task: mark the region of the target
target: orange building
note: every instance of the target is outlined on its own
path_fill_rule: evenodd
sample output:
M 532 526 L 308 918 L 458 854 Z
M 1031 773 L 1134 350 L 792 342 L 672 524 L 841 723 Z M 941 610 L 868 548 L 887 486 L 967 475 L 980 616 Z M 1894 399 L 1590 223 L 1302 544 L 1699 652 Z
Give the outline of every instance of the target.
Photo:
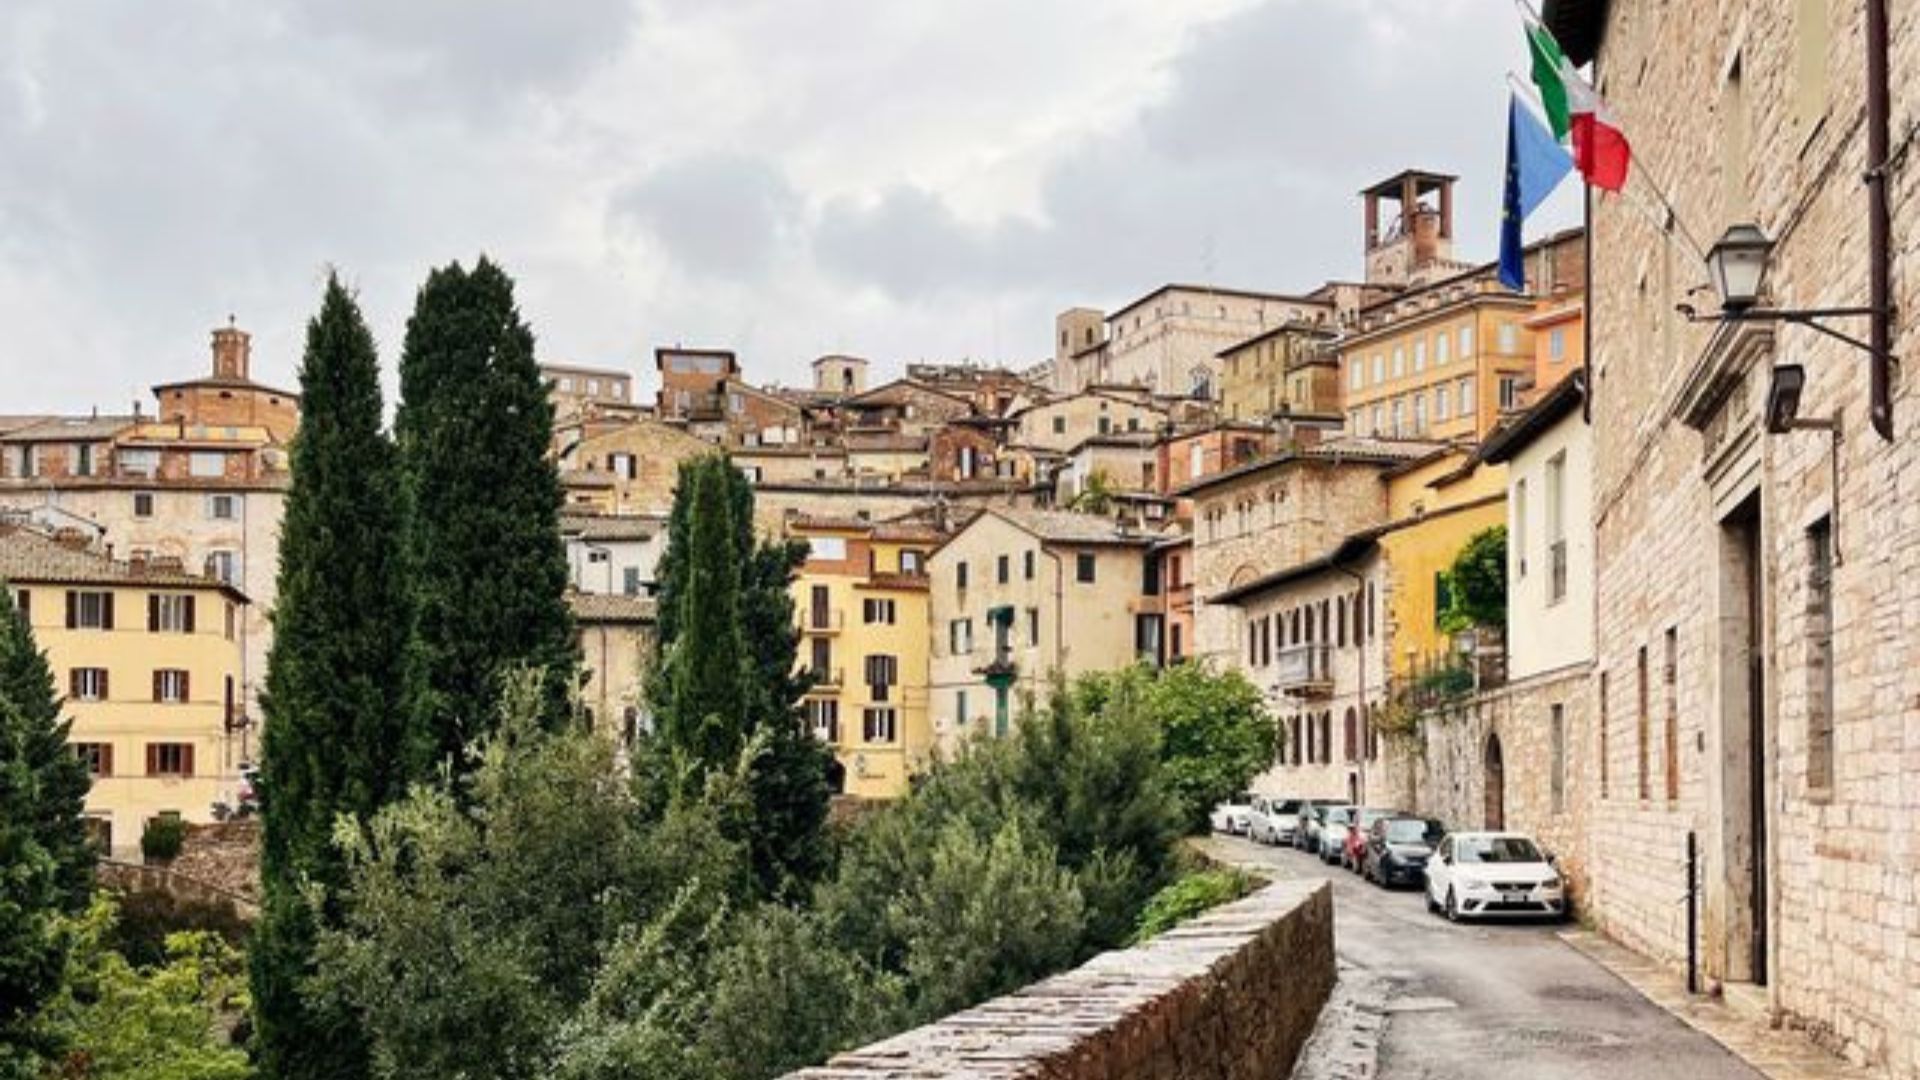
M 153 386 L 162 422 L 210 428 L 263 427 L 276 443 L 289 442 L 298 423 L 299 395 L 259 384 L 250 378 L 250 334 L 231 325 L 212 331 L 213 372 L 208 376 Z

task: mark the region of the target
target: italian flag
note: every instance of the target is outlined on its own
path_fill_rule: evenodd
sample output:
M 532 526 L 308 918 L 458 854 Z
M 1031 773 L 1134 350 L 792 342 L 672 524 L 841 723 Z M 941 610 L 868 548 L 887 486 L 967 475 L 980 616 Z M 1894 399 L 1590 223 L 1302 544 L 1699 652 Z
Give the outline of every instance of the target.
M 1569 140 L 1575 164 L 1589 185 L 1617 193 L 1626 183 L 1631 155 L 1630 147 L 1614 116 L 1595 90 L 1578 74 L 1549 31 L 1539 23 L 1530 23 L 1527 30 L 1532 60 L 1531 77 L 1539 91 L 1548 122 L 1556 138 Z

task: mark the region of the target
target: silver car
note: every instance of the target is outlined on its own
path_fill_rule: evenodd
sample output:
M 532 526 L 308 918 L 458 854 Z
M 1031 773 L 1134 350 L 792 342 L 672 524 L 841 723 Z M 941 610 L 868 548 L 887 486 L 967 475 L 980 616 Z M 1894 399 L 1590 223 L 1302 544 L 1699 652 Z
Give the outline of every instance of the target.
M 1248 818 L 1248 837 L 1256 842 L 1272 845 L 1292 844 L 1299 825 L 1300 800 L 1273 796 L 1255 796 Z
M 1327 810 L 1333 807 L 1347 805 L 1346 800 L 1334 798 L 1304 800 L 1299 812 L 1300 825 L 1295 834 L 1294 847 L 1317 855 L 1320 851 L 1320 836 Z

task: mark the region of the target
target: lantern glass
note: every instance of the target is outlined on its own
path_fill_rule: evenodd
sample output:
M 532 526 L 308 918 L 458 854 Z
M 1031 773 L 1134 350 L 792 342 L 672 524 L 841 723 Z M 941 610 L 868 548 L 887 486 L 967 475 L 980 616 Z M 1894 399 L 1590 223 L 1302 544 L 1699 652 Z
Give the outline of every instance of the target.
M 1764 283 L 1773 242 L 1756 226 L 1751 224 L 1738 224 L 1730 228 L 1708 253 L 1707 262 L 1714 285 L 1720 296 L 1723 308 L 1730 311 L 1743 311 L 1757 304 Z

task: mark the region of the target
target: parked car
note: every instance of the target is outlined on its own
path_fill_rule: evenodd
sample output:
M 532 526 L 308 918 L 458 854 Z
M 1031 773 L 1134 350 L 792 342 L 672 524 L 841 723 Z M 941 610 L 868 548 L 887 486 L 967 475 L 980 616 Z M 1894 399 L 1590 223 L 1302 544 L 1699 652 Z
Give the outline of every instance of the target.
M 1301 824 L 1296 833 L 1295 847 L 1314 854 L 1320 853 L 1320 838 L 1327 810 L 1335 806 L 1347 806 L 1346 799 L 1328 799 L 1304 800 L 1299 815 Z
M 1316 852 L 1323 863 L 1336 864 L 1340 861 L 1346 840 L 1346 835 L 1353 818 L 1353 807 L 1346 805 L 1329 805 L 1320 813 Z
M 1235 835 L 1244 835 L 1247 830 L 1248 818 L 1253 798 L 1251 793 L 1242 792 L 1237 794 L 1214 808 L 1210 815 L 1210 823 L 1213 831 Z
M 1250 839 L 1260 843 L 1275 845 L 1292 843 L 1299 824 L 1298 816 L 1302 800 L 1273 796 L 1255 796 L 1248 819 L 1248 832 Z
M 1384 887 L 1424 884 L 1427 864 L 1434 848 L 1444 834 L 1444 826 L 1439 820 L 1407 816 L 1393 816 L 1377 820 L 1369 831 L 1362 861 L 1362 876 Z
M 1536 915 L 1565 919 L 1569 913 L 1563 881 L 1552 858 L 1529 835 L 1512 832 L 1466 832 L 1444 835 L 1427 867 L 1425 892 L 1428 909 L 1455 921 L 1465 918 Z
M 1337 857 L 1338 863 L 1344 868 L 1357 873 L 1361 871 L 1369 831 L 1376 822 L 1385 818 L 1402 816 L 1402 812 L 1393 808 L 1377 807 L 1354 808 Z

